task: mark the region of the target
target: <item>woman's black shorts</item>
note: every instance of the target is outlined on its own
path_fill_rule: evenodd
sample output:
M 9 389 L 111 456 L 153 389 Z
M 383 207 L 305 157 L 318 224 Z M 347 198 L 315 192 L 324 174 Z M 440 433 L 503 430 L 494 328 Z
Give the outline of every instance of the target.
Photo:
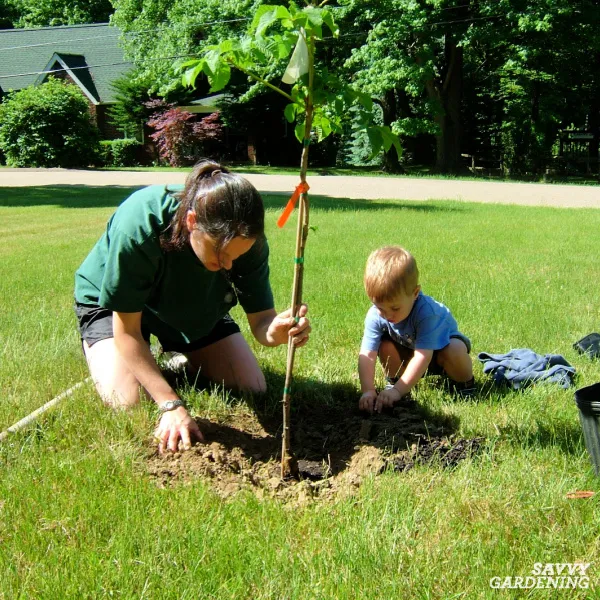
M 81 339 L 91 347 L 96 342 L 113 337 L 113 311 L 94 305 L 83 304 L 75 302 L 75 310 Z M 219 341 L 233 334 L 240 332 L 240 328 L 231 316 L 227 314 L 218 322 L 209 334 L 190 343 L 175 342 L 159 339 L 164 352 L 170 351 L 186 353 L 201 349 Z M 142 327 L 142 335 L 149 343 L 151 332 Z

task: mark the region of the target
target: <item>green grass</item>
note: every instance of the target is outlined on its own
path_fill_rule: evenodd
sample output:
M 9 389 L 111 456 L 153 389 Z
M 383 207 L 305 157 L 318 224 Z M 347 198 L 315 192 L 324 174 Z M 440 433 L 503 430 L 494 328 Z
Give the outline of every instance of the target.
M 491 591 L 490 577 L 529 576 L 536 563 L 589 561 L 592 580 L 600 577 L 599 500 L 566 500 L 567 491 L 599 488 L 584 447 L 572 390 L 540 386 L 516 393 L 485 386 L 476 401 L 458 401 L 425 380 L 418 385 L 417 400 L 434 415 L 450 417 L 459 436 L 486 436 L 485 453 L 448 471 L 422 465 L 405 474 L 387 474 L 369 479 L 351 496 L 299 508 L 244 493 L 224 502 L 203 481 L 161 489 L 143 473 L 155 413 L 148 404 L 127 414 L 103 408 L 91 388 L 85 387 L 29 428 L 0 445 L 0 598 L 218 598 L 303 599 L 340 598 L 554 598 L 556 590 Z M 349 201 L 312 197 L 311 223 L 319 228 L 308 239 L 304 288 L 314 331 L 310 345 L 297 354 L 296 389 L 328 404 L 335 384 L 358 385 L 353 373 L 367 303 L 361 282 L 365 259 L 373 248 L 393 242 L 407 246 L 417 258 L 424 291 L 450 306 L 474 351 L 504 352 L 517 347 L 562 354 L 578 369 L 578 386 L 600 381 L 600 365 L 576 355 L 571 343 L 599 327 L 598 254 L 600 211 L 535 208 L 450 202 Z M 129 190 L 65 186 L 52 188 L 4 188 L 0 202 L 0 431 L 87 375 L 72 315 L 73 273 L 105 227 L 105 221 Z M 283 200 L 266 196 L 272 278 L 278 309 L 289 302 L 293 261 L 294 225 L 278 230 L 274 224 Z M 198 415 L 218 419 L 241 407 L 225 395 L 186 391 L 186 398 Z M 264 368 L 279 382 L 285 369 L 285 348 L 268 349 L 252 344 Z M 271 389 L 264 403 L 277 411 L 281 389 Z M 599 597 L 597 590 L 568 590 L 568 598 Z M 477 362 L 476 378 L 485 381 Z M 241 313 L 235 315 L 247 334 Z

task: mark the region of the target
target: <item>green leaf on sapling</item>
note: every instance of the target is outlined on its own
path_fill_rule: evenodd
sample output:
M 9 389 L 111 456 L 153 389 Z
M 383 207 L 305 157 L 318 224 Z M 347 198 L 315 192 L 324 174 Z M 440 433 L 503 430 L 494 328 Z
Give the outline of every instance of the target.
M 372 153 L 369 158 L 370 160 L 376 156 L 380 152 L 382 148 L 383 142 L 381 134 L 377 127 L 368 127 L 366 131 L 372 151 Z
M 368 111 L 371 111 L 373 108 L 373 102 L 371 97 L 368 93 L 356 91 L 356 98 L 361 105 Z
M 213 92 L 219 91 L 225 87 L 229 81 L 231 76 L 231 71 L 230 67 L 227 63 L 221 62 L 218 66 L 216 71 L 214 71 L 212 77 L 209 76 L 209 81 L 211 85 L 210 91 Z
M 262 5 L 257 9 L 252 22 L 250 28 L 258 36 L 262 35 L 265 29 L 276 20 L 276 11 L 274 7 L 269 5 Z
M 214 49 L 208 51 L 204 53 L 204 59 L 211 73 L 215 73 L 218 69 L 219 65 L 221 61 L 221 54 L 218 49 Z
M 182 78 L 182 84 L 187 87 L 195 87 L 195 82 L 200 73 L 204 70 L 205 63 L 204 59 L 200 59 L 195 61 L 189 61 L 185 64 L 191 65 L 195 63 L 193 67 L 189 68 L 183 73 Z
M 338 37 L 339 33 L 339 28 L 335 22 L 333 16 L 330 11 L 326 10 L 322 10 L 322 18 L 323 22 L 329 29 L 334 37 Z
M 298 139 L 298 141 L 302 143 L 304 139 L 304 133 L 305 125 L 304 121 L 298 121 L 296 125 L 294 130 L 296 138 Z
M 395 148 L 399 159 L 402 154 L 402 150 L 398 136 L 392 132 L 390 128 L 386 126 L 378 126 L 377 128 L 380 133 L 384 148 L 386 152 L 393 146 Z
M 297 105 L 293 103 L 289 103 L 285 108 L 284 111 L 284 115 L 287 121 L 290 123 L 294 122 L 296 115 L 297 109 Z

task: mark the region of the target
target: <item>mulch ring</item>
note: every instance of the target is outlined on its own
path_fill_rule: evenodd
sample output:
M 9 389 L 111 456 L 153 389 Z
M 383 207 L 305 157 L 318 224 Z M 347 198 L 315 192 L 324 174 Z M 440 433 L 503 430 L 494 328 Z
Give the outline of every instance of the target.
M 297 503 L 349 493 L 359 487 L 365 476 L 391 471 L 403 473 L 420 464 L 429 465 L 433 468 L 449 468 L 481 452 L 485 438 L 460 439 L 452 434 L 452 422 L 425 413 L 415 402 L 405 400 L 386 412 L 369 416 L 341 406 L 299 407 L 292 416 L 292 447 L 298 459 L 300 479 L 282 481 L 280 477 L 281 422 L 275 419 L 259 421 L 254 413 L 234 417 L 226 424 L 197 419 L 205 438 L 205 443 L 197 445 L 187 452 L 158 455 L 154 446 L 149 450 L 148 472 L 161 488 L 178 483 L 191 484 L 200 479 L 209 480 L 220 497 L 226 497 L 247 489 L 262 497 L 266 495 Z

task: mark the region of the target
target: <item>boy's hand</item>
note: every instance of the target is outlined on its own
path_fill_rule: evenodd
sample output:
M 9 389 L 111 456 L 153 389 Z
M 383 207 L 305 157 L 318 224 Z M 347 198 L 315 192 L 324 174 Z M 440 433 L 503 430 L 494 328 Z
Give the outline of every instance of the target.
M 377 392 L 374 390 L 370 390 L 363 393 L 359 401 L 359 410 L 368 412 L 372 414 L 375 401 L 377 397 Z
M 391 387 L 380 392 L 378 396 L 375 403 L 375 411 L 380 413 L 383 408 L 392 407 L 395 403 L 401 400 L 402 396 L 401 392 L 395 387 Z

